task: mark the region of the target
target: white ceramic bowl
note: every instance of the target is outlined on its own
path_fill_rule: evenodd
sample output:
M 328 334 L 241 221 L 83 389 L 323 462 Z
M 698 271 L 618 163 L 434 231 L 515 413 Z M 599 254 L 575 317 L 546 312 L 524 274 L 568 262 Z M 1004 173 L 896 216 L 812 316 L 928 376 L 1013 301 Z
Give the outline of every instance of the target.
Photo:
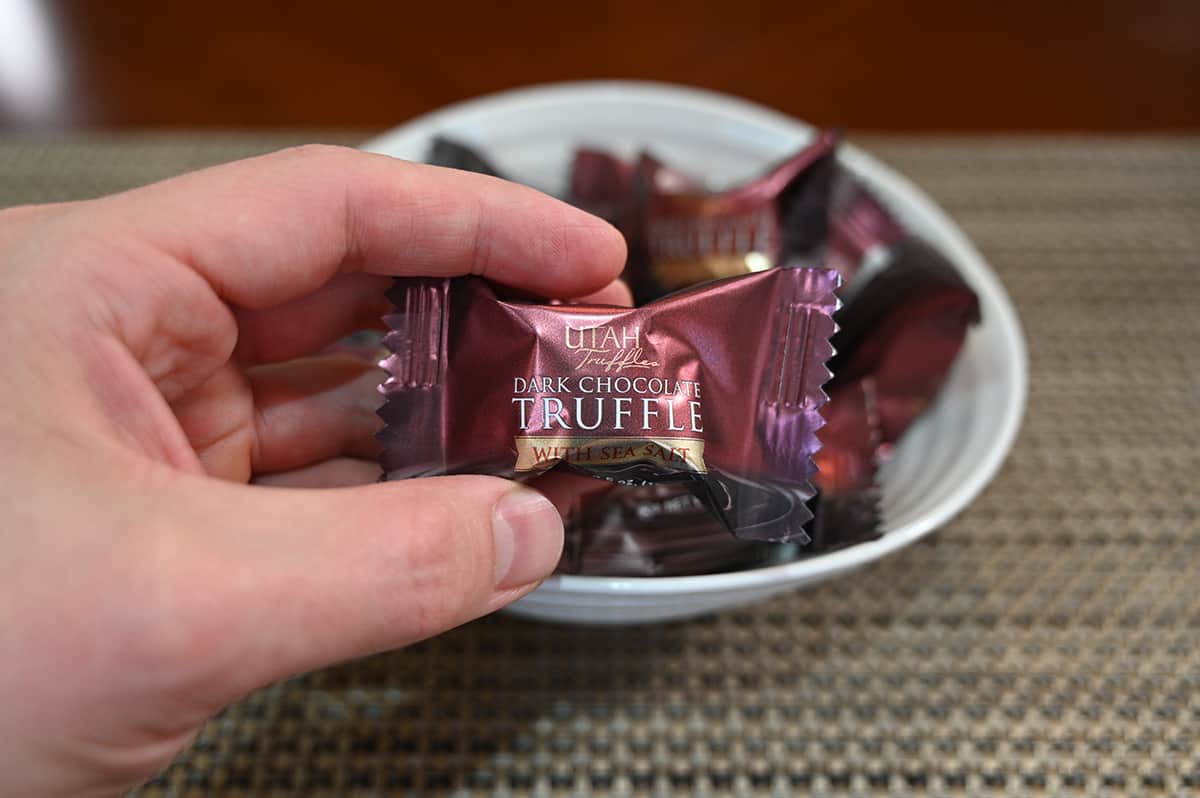
M 945 252 L 980 295 L 983 322 L 971 333 L 938 402 L 908 432 L 882 473 L 884 535 L 876 541 L 794 562 L 733 573 L 666 578 L 554 577 L 510 609 L 520 616 L 569 623 L 606 624 L 644 623 L 681 618 L 748 603 L 849 572 L 916 541 L 961 511 L 997 472 L 1014 439 L 1023 413 L 1027 384 L 1026 354 L 1019 322 L 1002 286 L 961 230 L 916 186 L 864 152 L 848 144 L 840 150 L 840 161 L 862 177 L 909 227 Z M 702 175 L 713 188 L 745 179 L 766 165 L 794 151 L 813 134 L 810 126 L 759 106 L 724 95 L 660 84 L 621 82 L 598 82 L 551 85 L 507 92 L 452 106 L 411 121 L 364 144 L 364 149 L 414 160 L 423 159 L 430 137 L 440 133 L 482 148 L 504 171 L 553 193 L 563 192 L 568 161 L 575 147 L 584 142 L 630 156 L 646 144 L 670 162 Z

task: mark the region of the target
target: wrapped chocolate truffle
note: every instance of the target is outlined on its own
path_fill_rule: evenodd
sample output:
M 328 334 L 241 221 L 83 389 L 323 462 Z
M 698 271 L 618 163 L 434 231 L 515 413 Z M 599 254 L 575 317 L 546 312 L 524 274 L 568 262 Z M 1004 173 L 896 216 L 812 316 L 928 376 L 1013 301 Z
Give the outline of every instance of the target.
M 881 445 L 893 444 L 936 397 L 966 338 L 967 331 L 981 319 L 977 296 L 954 267 L 935 249 L 919 239 L 909 237 L 890 248 L 885 265 L 853 286 L 850 302 L 837 314 L 840 328 L 834 340 L 837 354 L 831 361 L 831 392 L 839 392 L 856 383 L 866 384 L 870 392 Z
M 710 192 L 645 152 L 633 167 L 603 153 L 590 150 L 578 151 L 572 168 L 570 201 L 610 220 L 625 234 L 630 249 L 625 276 L 638 302 L 644 302 L 676 289 L 713 279 L 758 271 L 780 265 L 815 266 L 822 264 L 821 249 L 827 237 L 827 215 L 833 183 L 837 134 L 829 131 L 819 133 L 811 143 L 750 182 L 722 192 Z
M 626 485 L 682 484 L 731 531 L 748 540 L 805 541 L 820 417 L 839 278 L 827 269 L 780 269 L 717 281 L 638 307 L 542 305 L 502 300 L 481 278 L 398 279 L 390 293 L 397 312 L 388 316 L 385 394 L 382 462 L 388 479 L 455 473 L 485 473 L 522 479 L 556 467 Z

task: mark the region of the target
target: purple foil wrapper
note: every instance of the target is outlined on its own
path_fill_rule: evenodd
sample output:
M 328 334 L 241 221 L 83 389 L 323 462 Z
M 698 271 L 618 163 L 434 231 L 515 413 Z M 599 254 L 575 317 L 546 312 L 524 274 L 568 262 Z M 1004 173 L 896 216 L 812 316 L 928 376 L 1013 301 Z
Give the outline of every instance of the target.
M 569 200 L 579 207 L 611 223 L 629 239 L 635 210 L 633 197 L 636 177 L 636 167 L 604 152 L 587 149 L 576 150 L 570 176 Z
M 426 162 L 432 165 L 463 170 L 508 179 L 484 156 L 474 149 L 452 139 L 439 136 L 433 139 L 426 156 Z
M 676 289 L 708 280 L 758 271 L 778 265 L 823 266 L 822 250 L 828 235 L 828 211 L 833 188 L 837 133 L 820 132 L 812 143 L 750 182 L 720 193 L 706 192 L 696 182 L 644 152 L 633 166 L 595 150 L 579 150 L 572 168 L 570 201 L 611 221 L 625 234 L 630 249 L 625 278 L 638 302 L 645 302 Z
M 829 390 L 835 394 L 854 384 L 862 384 L 872 397 L 873 413 L 884 453 L 935 399 L 964 342 L 968 329 L 981 319 L 977 295 L 941 253 L 923 241 L 909 237 L 889 249 L 888 264 L 853 289 L 852 297 L 836 317 L 840 328 L 833 341 L 838 354 L 829 363 L 834 374 Z
M 398 279 L 389 294 L 397 311 L 385 318 L 390 331 L 383 340 L 392 354 L 381 363 L 390 375 L 381 388 L 385 396 L 382 462 L 387 479 L 477 472 L 527 480 L 554 467 L 627 485 L 682 484 L 729 529 L 747 540 L 805 541 L 813 478 L 824 393 L 839 276 L 828 270 L 786 268 L 717 281 L 633 309 L 608 306 L 539 305 L 501 300 L 481 278 Z
M 677 576 L 716 573 L 763 566 L 829 551 L 879 537 L 878 496 L 872 485 L 858 492 L 820 492 L 808 503 L 813 516 L 804 526 L 808 540 L 803 546 L 749 541 L 730 536 L 726 527 L 714 518 L 694 495 L 681 486 L 669 484 L 650 487 L 618 487 L 587 502 L 566 520 L 566 542 L 559 572 L 612 576 Z
M 828 222 L 824 252 L 823 265 L 836 270 L 841 274 L 846 285 L 851 284 L 867 264 L 886 259 L 889 248 L 897 244 L 907 237 L 907 233 L 894 217 L 851 172 L 839 164 L 835 166 L 830 201 L 826 210 Z
M 780 544 L 755 543 L 731 536 L 727 528 L 710 513 L 701 501 L 682 485 L 666 484 L 649 487 L 618 486 L 584 504 L 567 519 L 565 545 L 559 572 L 617 576 L 675 576 L 736 570 L 765 564 L 779 557 Z

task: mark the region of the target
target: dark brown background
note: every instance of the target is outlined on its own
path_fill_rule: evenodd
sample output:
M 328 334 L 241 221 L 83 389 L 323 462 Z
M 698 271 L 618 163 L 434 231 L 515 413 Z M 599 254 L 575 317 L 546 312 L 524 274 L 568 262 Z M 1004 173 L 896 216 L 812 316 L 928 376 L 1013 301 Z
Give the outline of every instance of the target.
M 691 84 L 743 95 L 821 124 L 840 124 L 855 130 L 1172 130 L 1200 128 L 1200 3 L 1189 0 L 954 2 L 950 0 L 845 0 L 668 4 L 636 2 L 538 4 L 295 0 L 288 2 L 164 2 L 160 0 L 61 0 L 41 4 L 50 14 L 65 69 L 63 103 L 40 119 L 18 118 L 11 107 L 0 111 L 0 127 L 383 127 L 455 100 L 524 84 L 587 78 L 643 78 Z

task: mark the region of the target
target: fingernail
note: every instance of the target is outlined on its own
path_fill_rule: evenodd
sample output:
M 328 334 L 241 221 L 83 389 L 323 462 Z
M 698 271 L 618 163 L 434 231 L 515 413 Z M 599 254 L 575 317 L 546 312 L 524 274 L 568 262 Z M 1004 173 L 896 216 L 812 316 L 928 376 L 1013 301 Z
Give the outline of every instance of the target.
M 555 506 L 539 493 L 529 488 L 519 487 L 505 494 L 496 505 L 493 515 L 493 525 L 495 564 L 495 583 L 497 588 L 512 588 L 539 580 L 550 574 L 558 563 L 563 543 L 563 527 L 561 518 Z

